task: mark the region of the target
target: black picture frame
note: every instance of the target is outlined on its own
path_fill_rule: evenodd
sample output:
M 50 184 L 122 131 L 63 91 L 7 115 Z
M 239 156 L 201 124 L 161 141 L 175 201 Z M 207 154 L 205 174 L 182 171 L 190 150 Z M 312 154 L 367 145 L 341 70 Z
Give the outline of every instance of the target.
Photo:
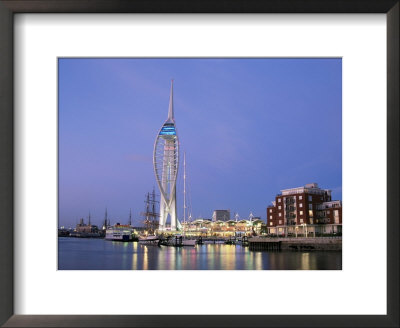
M 399 327 L 399 170 L 399 44 L 399 0 L 207 0 L 80 0 L 29 0 L 25 1 L 13 0 L 0 0 L 0 324 L 6 327 L 173 327 L 347 327 Z M 13 278 L 13 243 L 19 241 L 13 239 L 14 174 L 13 111 L 13 18 L 15 13 L 385 13 L 387 17 L 387 248 L 387 315 L 287 315 L 226 316 L 220 315 L 209 316 L 203 315 L 190 316 L 186 315 L 167 316 L 117 315 L 14 315 Z

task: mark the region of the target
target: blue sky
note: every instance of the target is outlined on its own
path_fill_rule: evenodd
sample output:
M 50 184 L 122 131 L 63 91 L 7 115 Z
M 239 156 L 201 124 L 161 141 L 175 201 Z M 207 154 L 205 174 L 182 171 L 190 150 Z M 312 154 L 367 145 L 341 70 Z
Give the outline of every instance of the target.
M 143 220 L 139 213 L 144 211 L 145 194 L 156 186 L 152 163 L 153 145 L 159 129 L 167 118 L 170 87 L 170 80 L 174 78 L 174 103 L 175 119 L 182 153 L 186 151 L 188 185 L 192 216 L 210 218 L 214 209 L 229 209 L 246 219 L 250 212 L 266 220 L 266 208 L 281 190 L 316 182 L 323 188 L 332 189 L 334 199 L 342 199 L 342 74 L 341 59 L 86 59 L 66 58 L 59 61 L 59 225 L 74 226 L 82 216 L 86 220 L 90 210 L 93 224 L 101 224 L 106 206 L 112 223 L 127 223 L 131 207 L 135 226 Z M 183 166 L 181 164 L 177 188 L 178 216 L 183 217 Z

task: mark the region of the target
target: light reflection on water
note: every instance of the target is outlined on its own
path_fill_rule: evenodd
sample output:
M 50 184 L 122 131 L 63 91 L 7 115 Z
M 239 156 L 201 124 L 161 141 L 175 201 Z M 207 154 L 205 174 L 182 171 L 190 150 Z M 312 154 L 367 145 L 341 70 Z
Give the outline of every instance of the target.
M 132 268 L 133 270 L 137 269 L 138 265 L 138 257 L 137 253 L 138 255 L 137 249 L 138 251 L 138 243 L 133 243 L 132 246 L 133 247 L 132 252 L 133 250 L 132 255 Z
M 294 251 L 284 252 L 251 251 L 238 245 L 210 244 L 179 248 L 162 246 L 162 247 L 142 245 L 137 243 L 112 242 L 99 239 L 59 238 L 59 270 L 66 270 L 200 270 L 334 270 L 340 270 L 342 266 L 342 259 L 341 252 L 298 252 Z
M 146 270 L 148 269 L 148 249 L 146 248 L 144 248 L 143 253 L 143 269 Z
M 309 253 L 303 253 L 302 255 L 301 264 L 302 267 L 300 268 L 304 270 L 309 270 L 310 268 L 310 262 Z

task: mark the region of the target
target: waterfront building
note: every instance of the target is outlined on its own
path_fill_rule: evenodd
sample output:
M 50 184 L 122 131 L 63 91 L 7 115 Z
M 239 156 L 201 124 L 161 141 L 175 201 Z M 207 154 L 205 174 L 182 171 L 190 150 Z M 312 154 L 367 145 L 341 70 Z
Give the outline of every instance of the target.
M 69 236 L 73 237 L 90 238 L 96 238 L 101 236 L 101 234 L 97 225 L 95 225 L 91 224 L 91 219 L 90 214 L 89 212 L 89 217 L 88 224 L 85 224 L 84 220 L 85 219 L 81 218 L 79 223 L 78 223 L 73 231 L 69 231 Z
M 269 234 L 282 235 L 296 235 L 314 236 L 324 234 L 341 234 L 342 230 L 342 204 L 340 200 L 332 201 L 331 190 L 319 188 L 317 183 L 311 183 L 301 187 L 293 188 L 282 190 L 276 197 L 271 206 L 267 206 L 267 230 Z
M 83 218 L 81 218 L 79 223 L 76 225 L 75 232 L 80 233 L 96 233 L 98 232 L 98 228 L 96 225 L 92 225 L 90 219 L 90 214 L 89 216 L 89 220 L 88 224 L 85 224 Z
M 213 211 L 212 220 L 214 222 L 219 221 L 223 221 L 225 222 L 230 220 L 230 210 L 215 210 Z
M 214 221 L 207 219 L 202 219 L 200 218 L 193 221 L 183 223 L 183 229 L 187 236 L 219 237 L 247 236 L 261 235 L 262 226 L 266 224 L 260 219 L 246 220 L 245 219 L 237 221 L 233 220 L 224 221 L 220 220 Z
M 176 189 L 176 185 L 179 163 L 179 142 L 175 124 L 173 104 L 173 81 L 171 81 L 170 98 L 169 103 L 168 118 L 162 126 L 157 135 L 154 146 L 153 155 L 153 163 L 156 180 L 161 193 L 160 202 L 160 210 L 159 225 L 158 229 L 162 231 L 166 229 L 167 218 L 170 217 L 170 231 L 180 230 L 180 224 L 177 218 Z

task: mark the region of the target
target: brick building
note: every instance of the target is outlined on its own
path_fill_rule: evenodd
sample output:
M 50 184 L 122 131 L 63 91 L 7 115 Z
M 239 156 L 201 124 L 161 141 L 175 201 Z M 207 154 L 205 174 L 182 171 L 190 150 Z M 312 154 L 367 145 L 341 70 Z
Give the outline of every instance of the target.
M 296 235 L 314 236 L 324 234 L 340 234 L 342 230 L 342 204 L 340 200 L 332 201 L 331 196 L 331 190 L 319 188 L 317 183 L 311 183 L 301 187 L 282 190 L 276 197 L 271 206 L 267 206 L 267 230 L 269 234 L 276 235 Z

